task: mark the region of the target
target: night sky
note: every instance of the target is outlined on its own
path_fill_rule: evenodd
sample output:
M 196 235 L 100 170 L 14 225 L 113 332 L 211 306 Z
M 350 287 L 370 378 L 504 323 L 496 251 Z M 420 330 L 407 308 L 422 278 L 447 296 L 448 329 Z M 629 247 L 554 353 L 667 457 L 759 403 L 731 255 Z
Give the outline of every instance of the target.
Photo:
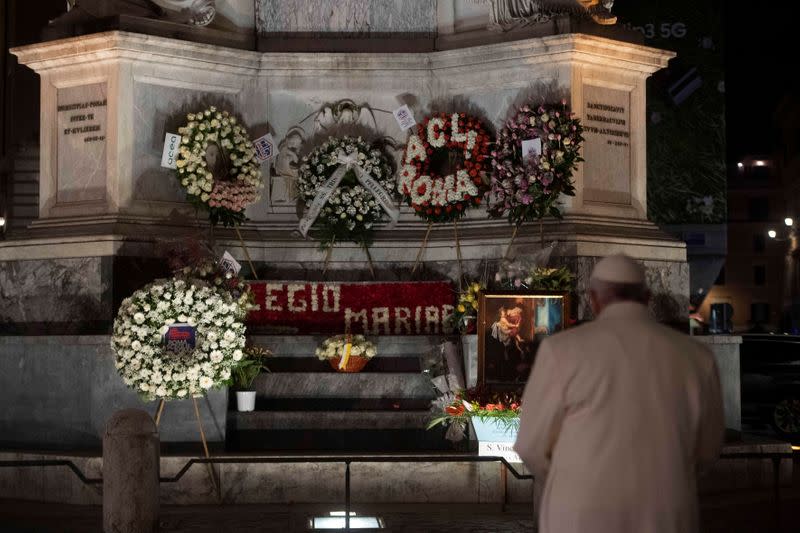
M 725 47 L 727 123 L 728 137 L 728 161 L 736 161 L 742 156 L 749 154 L 771 154 L 775 147 L 779 132 L 776 123 L 776 108 L 783 98 L 792 98 L 796 103 L 800 89 L 797 80 L 800 75 L 798 71 L 798 52 L 800 48 L 800 4 L 793 2 L 778 2 L 781 8 L 765 8 L 773 3 L 760 4 L 756 3 L 744 8 L 735 8 L 728 4 L 725 16 L 726 41 Z

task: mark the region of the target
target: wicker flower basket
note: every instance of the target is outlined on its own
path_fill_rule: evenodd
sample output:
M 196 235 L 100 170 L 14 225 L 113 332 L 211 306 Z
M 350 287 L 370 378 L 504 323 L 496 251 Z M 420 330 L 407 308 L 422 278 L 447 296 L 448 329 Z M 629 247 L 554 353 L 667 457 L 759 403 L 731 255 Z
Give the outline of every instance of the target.
M 357 373 L 361 371 L 369 361 L 371 359 L 364 357 L 351 355 L 348 360 L 347 365 L 343 368 L 339 368 L 341 357 L 337 357 L 328 359 L 333 369 L 339 372 L 353 373 Z

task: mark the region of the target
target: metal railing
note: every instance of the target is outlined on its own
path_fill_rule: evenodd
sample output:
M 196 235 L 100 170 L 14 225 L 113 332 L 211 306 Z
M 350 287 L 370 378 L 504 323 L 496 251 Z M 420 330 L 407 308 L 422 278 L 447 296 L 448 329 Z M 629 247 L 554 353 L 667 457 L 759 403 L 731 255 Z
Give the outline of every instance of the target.
M 516 480 L 534 480 L 533 475 L 521 473 L 503 457 L 460 454 L 388 454 L 384 455 L 286 455 L 197 458 L 189 459 L 174 476 L 160 477 L 160 483 L 175 483 L 180 481 L 194 464 L 281 464 L 304 463 L 341 463 L 345 465 L 345 527 L 349 529 L 351 502 L 351 463 L 413 463 L 438 462 L 499 463 L 504 467 L 502 471 L 504 488 L 503 509 L 508 502 L 507 483 L 507 475 L 509 471 Z M 796 454 L 779 452 L 771 453 L 746 452 L 721 454 L 718 459 L 748 459 L 771 460 L 773 468 L 773 494 L 775 530 L 779 530 L 781 520 L 780 501 L 780 467 L 783 460 L 793 460 Z M 102 485 L 102 478 L 89 478 L 71 460 L 65 459 L 53 460 L 33 459 L 31 460 L 0 460 L 0 468 L 55 467 L 61 466 L 69 469 L 86 485 Z

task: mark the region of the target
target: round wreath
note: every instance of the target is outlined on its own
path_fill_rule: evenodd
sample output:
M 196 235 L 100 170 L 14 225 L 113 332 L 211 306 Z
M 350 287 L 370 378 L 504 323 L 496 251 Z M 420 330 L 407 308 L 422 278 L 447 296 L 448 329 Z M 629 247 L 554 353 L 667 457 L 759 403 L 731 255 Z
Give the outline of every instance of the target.
M 370 147 L 362 138 L 345 136 L 341 138 L 330 137 L 301 160 L 297 185 L 299 198 L 309 207 L 320 192 L 321 188 L 348 157 L 373 180 L 390 194 L 394 194 L 394 185 L 392 167 L 379 149 Z M 359 182 L 355 169 L 348 169 L 338 186 L 321 209 L 313 225 L 314 237 L 329 245 L 337 240 L 351 241 L 364 246 L 368 245 L 371 239 L 373 224 L 382 218 L 384 210 L 369 190 Z
M 526 221 L 537 220 L 549 215 L 561 219 L 558 201 L 561 195 L 574 196 L 572 173 L 582 159 L 579 155 L 580 146 L 583 140 L 581 123 L 569 110 L 565 100 L 558 105 L 542 105 L 535 109 L 527 105 L 522 107 L 515 116 L 508 120 L 504 128 L 498 136 L 496 148 L 493 152 L 493 171 L 491 182 L 489 214 L 496 217 L 507 217 L 510 223 L 518 225 Z M 541 153 L 523 156 L 522 151 L 522 141 L 541 139 Z
M 409 137 L 404 153 L 397 187 L 403 198 L 415 211 L 417 215 L 431 222 L 448 222 L 462 217 L 470 206 L 480 204 L 486 187 L 482 175 L 489 170 L 489 134 L 479 119 L 460 113 L 449 115 L 443 113 L 426 118 L 417 128 L 417 132 Z M 449 167 L 450 171 L 446 176 L 437 172 L 437 167 Z
M 201 396 L 206 390 L 227 384 L 231 377 L 231 371 L 243 357 L 245 338 L 244 314 L 241 308 L 227 293 L 213 289 L 198 280 L 169 279 L 157 281 L 146 286 L 124 300 L 114 322 L 111 346 L 116 355 L 116 366 L 125 383 L 147 399 L 176 399 Z M 166 350 L 163 340 L 170 326 L 177 323 L 184 323 L 195 328 L 195 349 L 174 352 Z
M 178 179 L 185 189 L 190 202 L 209 211 L 209 218 L 213 225 L 220 223 L 226 226 L 240 224 L 245 220 L 244 209 L 259 200 L 263 182 L 259 165 L 255 155 L 255 150 L 246 130 L 237 120 L 226 111 L 219 111 L 213 106 L 203 111 L 187 115 L 188 123 L 177 130 L 182 137 L 176 162 Z M 214 176 L 206 159 L 209 144 L 216 144 L 229 163 L 224 176 Z

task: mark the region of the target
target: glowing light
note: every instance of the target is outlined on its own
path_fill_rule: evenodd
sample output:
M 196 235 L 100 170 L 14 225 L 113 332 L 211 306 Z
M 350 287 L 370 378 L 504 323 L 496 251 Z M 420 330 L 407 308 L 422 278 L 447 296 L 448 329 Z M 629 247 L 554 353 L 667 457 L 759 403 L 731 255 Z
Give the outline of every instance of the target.
M 768 232 L 768 236 L 773 239 L 776 238 L 777 234 L 778 233 L 774 230 L 769 230 Z
M 784 222 L 786 226 L 791 227 L 794 223 L 793 219 L 790 217 L 786 217 L 788 218 L 785 218 Z
M 310 525 L 312 530 L 316 530 L 323 529 L 327 530 L 332 529 L 345 529 L 346 525 L 344 511 L 330 512 L 329 516 L 323 516 L 315 517 L 310 520 Z M 385 529 L 384 521 L 378 517 L 370 516 L 359 516 L 354 512 L 350 512 L 350 521 L 349 525 L 350 529 Z
M 0 217 L 0 228 L 4 227 L 6 223 L 6 219 L 4 217 Z
M 754 162 L 755 166 L 761 167 L 766 166 L 766 162 L 762 160 L 757 160 Z
M 737 165 L 737 166 L 739 169 L 743 169 L 744 168 L 744 164 L 742 162 L 738 162 Z

